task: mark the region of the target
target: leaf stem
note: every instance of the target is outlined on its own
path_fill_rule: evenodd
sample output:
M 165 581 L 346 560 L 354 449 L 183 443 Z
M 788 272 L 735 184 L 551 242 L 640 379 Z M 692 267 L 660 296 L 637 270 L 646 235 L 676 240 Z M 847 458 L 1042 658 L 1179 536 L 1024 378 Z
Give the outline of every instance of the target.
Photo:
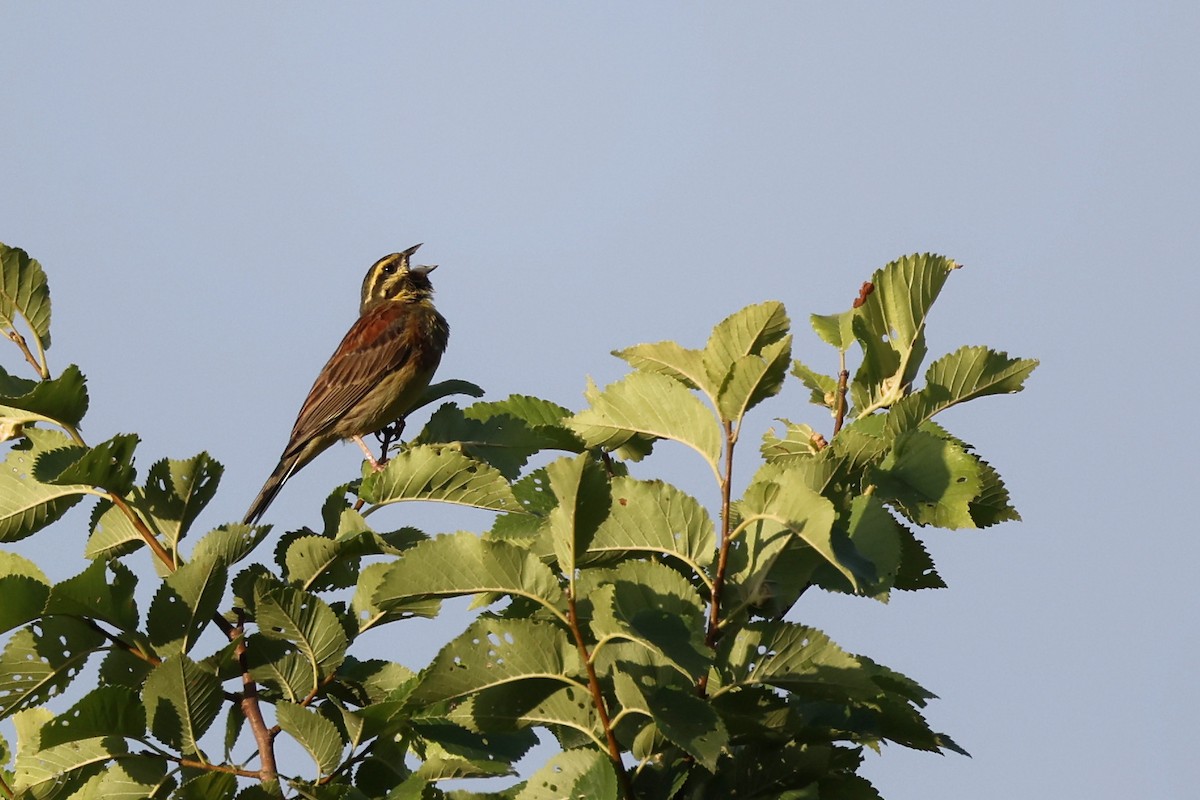
M 24 337 L 14 328 L 4 332 L 6 337 L 16 344 L 23 354 L 25 358 L 37 372 L 41 380 L 48 380 L 50 376 L 48 367 L 46 363 L 44 351 L 41 346 L 40 340 L 35 334 L 34 338 L 38 345 L 39 358 L 34 357 Z M 24 321 L 28 325 L 28 320 L 18 311 Z M 33 330 L 31 325 L 29 330 Z
M 836 394 L 835 422 L 833 432 L 834 437 L 840 431 L 843 425 L 847 411 L 847 404 L 846 399 L 849 375 L 846 365 L 845 352 L 839 352 L 840 364 Z
M 710 649 L 715 647 L 719 633 L 720 609 L 720 602 L 728 566 L 728 556 L 732 539 L 730 535 L 731 517 L 731 490 L 734 446 L 736 442 L 736 435 L 731 421 L 725 420 L 723 424 L 725 436 L 725 461 L 724 470 L 720 480 L 721 502 L 721 533 L 717 568 L 713 581 L 708 623 L 705 640 Z M 703 694 L 706 685 L 707 676 L 702 676 L 699 688 Z
M 630 800 L 634 797 L 627 773 L 623 765 L 620 746 L 617 741 L 607 706 L 593 662 L 589 654 L 579 622 L 574 592 L 568 592 L 568 623 L 587 673 L 589 689 L 605 734 L 609 754 L 621 788 L 622 796 Z

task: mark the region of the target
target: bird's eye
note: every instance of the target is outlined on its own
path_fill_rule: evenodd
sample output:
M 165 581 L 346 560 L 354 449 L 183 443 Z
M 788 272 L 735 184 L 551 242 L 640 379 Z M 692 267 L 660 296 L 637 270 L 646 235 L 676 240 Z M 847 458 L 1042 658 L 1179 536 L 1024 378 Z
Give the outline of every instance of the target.
M 395 273 L 397 268 L 396 262 L 390 262 L 382 268 L 382 273 L 385 275 L 391 275 Z

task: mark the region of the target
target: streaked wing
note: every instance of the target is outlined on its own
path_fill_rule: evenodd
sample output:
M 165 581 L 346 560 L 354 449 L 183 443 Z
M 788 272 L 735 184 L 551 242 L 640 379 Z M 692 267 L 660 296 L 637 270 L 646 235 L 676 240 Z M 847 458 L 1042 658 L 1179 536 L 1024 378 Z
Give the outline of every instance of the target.
M 385 304 L 369 311 L 356 321 L 322 371 L 301 408 L 290 438 L 288 450 L 308 439 L 328 433 L 334 424 L 358 404 L 382 378 L 402 365 L 411 357 L 411 326 L 406 323 L 407 309 L 401 304 Z

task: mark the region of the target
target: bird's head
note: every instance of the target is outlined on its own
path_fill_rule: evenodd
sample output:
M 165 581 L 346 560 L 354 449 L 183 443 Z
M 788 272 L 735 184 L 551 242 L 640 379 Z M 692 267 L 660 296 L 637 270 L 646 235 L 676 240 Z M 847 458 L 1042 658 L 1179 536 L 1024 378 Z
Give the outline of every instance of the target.
M 437 266 L 410 266 L 410 258 L 421 245 L 417 244 L 402 252 L 390 254 L 378 260 L 367 272 L 362 287 L 360 314 L 381 301 L 418 302 L 429 299 L 434 292 L 428 276 Z

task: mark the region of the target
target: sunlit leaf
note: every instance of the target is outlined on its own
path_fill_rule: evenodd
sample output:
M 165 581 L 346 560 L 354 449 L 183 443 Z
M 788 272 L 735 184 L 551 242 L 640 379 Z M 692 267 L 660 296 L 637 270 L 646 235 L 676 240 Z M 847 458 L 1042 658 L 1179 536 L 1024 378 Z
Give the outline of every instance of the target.
M 750 355 L 765 355 L 766 348 L 785 338 L 790 324 L 783 304 L 776 300 L 745 307 L 718 323 L 714 328 L 703 352 L 703 363 L 712 385 L 720 388 L 725 385 L 735 364 Z
M 872 473 L 872 480 L 876 485 L 881 498 L 893 504 L 906 517 L 917 524 L 956 529 L 977 527 L 970 514 L 970 505 L 980 494 L 983 487 L 978 460 L 958 444 L 918 430 L 902 434 L 895 442 L 892 451 Z
M 162 662 L 151 671 L 145 682 L 143 694 L 150 730 L 162 742 L 192 756 L 199 755 L 201 738 L 216 719 L 223 700 L 220 683 L 217 677 L 201 668 L 185 655 L 176 655 Z
M 548 531 L 554 547 L 560 571 L 567 576 L 574 575 L 577 564 L 608 512 L 610 501 L 607 480 L 602 469 L 588 453 L 571 458 L 559 459 L 546 466 L 546 472 L 552 493 L 558 498 L 558 504 L 549 514 L 547 520 Z
M 16 773 L 19 777 L 16 788 L 20 797 L 37 798 L 41 800 L 58 800 L 73 796 L 92 776 L 97 774 L 116 756 L 129 753 L 126 744 L 120 737 L 109 736 L 92 738 L 69 742 L 40 750 L 35 753 L 23 753 L 17 758 Z
M 516 795 L 515 800 L 562 800 L 566 798 L 586 798 L 590 800 L 618 800 L 619 789 L 612 762 L 604 753 L 594 749 L 578 749 L 557 754 L 540 769 L 530 776 L 524 787 Z
M 791 337 L 787 336 L 762 348 L 761 354 L 749 354 L 740 358 L 731 365 L 725 381 L 721 386 L 718 398 L 718 407 L 723 418 L 739 425 L 746 412 L 767 398 L 778 394 L 783 384 L 790 355 Z
M 30 427 L 24 430 L 24 440 L 14 445 L 0 465 L 0 542 L 13 542 L 22 539 L 55 522 L 90 489 L 86 486 L 49 485 L 34 478 L 34 464 L 48 452 L 70 446 L 72 441 L 63 434 L 56 431 Z
M 261 633 L 266 636 L 291 642 L 309 662 L 316 674 L 323 677 L 331 673 L 343 660 L 349 643 L 341 623 L 325 601 L 316 595 L 293 587 L 265 588 L 260 585 L 256 587 L 256 619 Z
M 382 472 L 371 472 L 367 464 L 359 495 L 369 504 L 382 505 L 409 500 L 445 502 L 499 511 L 515 511 L 519 508 L 508 483 L 500 472 L 493 467 L 472 459 L 451 448 L 428 445 L 419 445 L 410 448 L 390 459 Z
M 103 635 L 79 620 L 60 616 L 37 621 L 13 634 L 0 657 L 0 720 L 25 707 L 42 704 L 65 691 L 92 654 L 102 647 L 105 642 Z
M 340 764 L 345 744 L 338 730 L 332 722 L 322 716 L 294 703 L 280 702 L 275 705 L 275 712 L 279 726 L 305 749 L 317 765 L 320 775 L 330 775 Z
M 29 257 L 25 250 L 0 243 L 0 328 L 14 331 L 19 320 L 40 340 L 42 350 L 50 347 L 50 327 L 51 307 L 47 279 L 39 262 Z
M 50 747 L 67 742 L 96 737 L 117 736 L 136 739 L 144 735 L 147 725 L 145 709 L 137 692 L 125 686 L 103 685 L 92 690 L 69 709 L 45 724 L 41 731 L 41 747 Z

